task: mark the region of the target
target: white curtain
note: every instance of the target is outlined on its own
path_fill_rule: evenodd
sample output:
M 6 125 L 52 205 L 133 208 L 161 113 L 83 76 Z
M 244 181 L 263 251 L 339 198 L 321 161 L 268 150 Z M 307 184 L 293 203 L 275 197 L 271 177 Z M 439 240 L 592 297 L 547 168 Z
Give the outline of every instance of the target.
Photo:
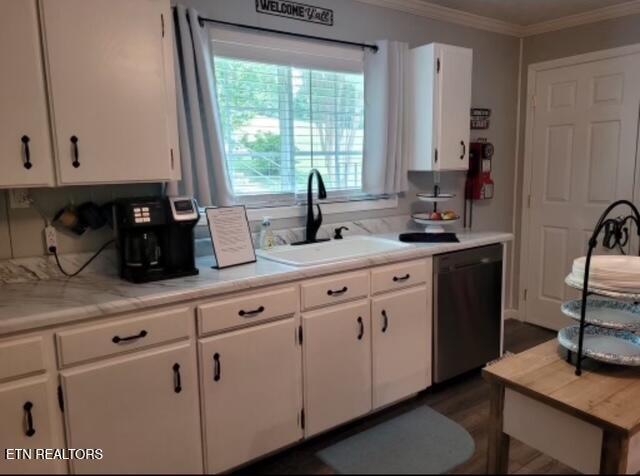
M 363 174 L 363 188 L 366 193 L 375 194 L 391 194 L 408 191 L 407 155 L 408 151 L 408 109 L 404 104 L 408 93 L 409 59 L 409 46 L 404 43 L 385 40 L 377 42 L 378 51 L 367 50 L 365 54 L 365 136 Z
M 233 197 L 226 165 L 215 83 L 214 67 L 208 35 L 206 29 L 199 25 L 197 10 L 178 5 L 175 10 L 175 35 L 176 83 L 178 99 L 178 122 L 180 141 L 180 153 L 182 169 L 182 181 L 178 183 L 170 183 L 167 188 L 167 195 L 193 195 L 201 206 L 217 205 L 222 206 L 232 204 Z

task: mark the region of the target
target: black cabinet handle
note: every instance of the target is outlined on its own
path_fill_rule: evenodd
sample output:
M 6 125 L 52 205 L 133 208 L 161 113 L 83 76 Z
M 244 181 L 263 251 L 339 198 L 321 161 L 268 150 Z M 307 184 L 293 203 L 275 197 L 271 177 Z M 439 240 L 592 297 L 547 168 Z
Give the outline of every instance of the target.
M 249 311 L 240 310 L 238 314 L 242 317 L 253 317 L 260 314 L 265 311 L 265 306 L 261 306 L 255 310 Z
M 115 336 L 112 338 L 112 342 L 116 344 L 118 344 L 122 342 L 126 342 L 139 339 L 146 337 L 149 333 L 145 330 L 143 330 L 138 334 L 126 337 Z
M 389 322 L 388 316 L 386 310 L 382 310 L 383 322 L 382 332 L 384 333 L 388 330 Z
M 399 276 L 401 277 L 395 276 L 393 277 L 393 281 L 396 282 L 401 282 L 410 279 L 410 274 L 407 273 L 405 276 Z
M 462 155 L 460 157 L 461 161 L 462 160 L 465 158 L 466 154 L 466 145 L 464 141 L 461 141 L 462 151 Z
M 173 365 L 174 379 L 174 389 L 175 393 L 180 393 L 182 389 L 181 382 L 180 366 L 177 362 Z
M 32 437 L 35 435 L 36 431 L 34 427 L 33 421 L 33 417 L 32 413 L 33 403 L 27 400 L 23 407 L 25 414 L 26 424 L 26 428 L 25 433 L 27 437 Z
M 328 290 L 327 293 L 329 296 L 340 295 L 341 295 L 347 292 L 349 287 L 345 286 L 344 287 L 338 290 Z
M 72 164 L 74 168 L 78 168 L 80 167 L 79 154 L 78 141 L 78 137 L 74 135 L 70 139 L 71 142 L 73 147 L 73 159 Z
M 221 380 L 221 368 L 220 355 L 221 354 L 217 353 L 213 355 L 214 367 L 214 381 L 217 382 Z
M 29 144 L 30 140 L 29 136 L 25 135 L 23 135 L 21 139 L 22 145 L 23 143 L 24 153 L 24 161 L 23 165 L 26 170 L 30 170 L 33 166 L 30 155 L 30 149 Z
M 359 325 L 359 329 L 358 340 L 362 340 L 362 339 L 364 335 L 364 325 L 362 317 L 358 317 L 357 321 Z

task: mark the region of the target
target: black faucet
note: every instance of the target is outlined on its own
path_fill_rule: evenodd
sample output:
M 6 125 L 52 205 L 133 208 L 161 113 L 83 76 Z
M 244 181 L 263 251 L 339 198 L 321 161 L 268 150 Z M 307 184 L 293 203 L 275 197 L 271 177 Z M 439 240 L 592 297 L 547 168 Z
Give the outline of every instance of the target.
M 316 175 L 318 183 L 318 200 L 326 199 L 327 195 L 325 186 L 320 172 L 316 169 L 312 169 L 308 178 L 307 201 L 307 213 L 306 234 L 305 241 L 293 244 L 295 245 L 308 244 L 325 241 L 329 241 L 326 239 L 317 240 L 317 235 L 322 223 L 322 213 L 319 205 L 316 203 L 317 212 L 317 216 L 314 216 L 313 191 L 313 179 Z

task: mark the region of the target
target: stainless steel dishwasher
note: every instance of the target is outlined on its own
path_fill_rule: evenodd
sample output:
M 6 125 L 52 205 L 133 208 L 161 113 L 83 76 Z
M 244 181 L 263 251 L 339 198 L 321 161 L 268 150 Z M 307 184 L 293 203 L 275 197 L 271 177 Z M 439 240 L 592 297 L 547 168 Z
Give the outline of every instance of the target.
M 472 369 L 477 368 L 499 357 L 501 344 L 502 308 L 502 262 L 503 258 L 502 245 L 489 246 L 435 256 L 434 264 L 434 382 L 439 383 Z

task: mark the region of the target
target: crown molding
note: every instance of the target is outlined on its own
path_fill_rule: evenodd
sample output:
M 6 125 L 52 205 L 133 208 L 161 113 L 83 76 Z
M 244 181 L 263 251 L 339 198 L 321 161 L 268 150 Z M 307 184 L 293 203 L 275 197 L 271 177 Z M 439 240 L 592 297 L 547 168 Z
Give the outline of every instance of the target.
M 362 3 L 397 10 L 433 19 L 478 29 L 518 37 L 525 37 L 621 17 L 640 13 L 640 0 L 634 0 L 624 3 L 534 24 L 525 26 L 516 24 L 433 4 L 423 0 L 354 0 Z
M 522 31 L 522 36 L 530 36 L 548 32 L 560 30 L 577 26 L 584 25 L 640 13 L 640 0 L 633 0 L 628 2 L 585 12 L 527 26 L 521 27 Z
M 380 7 L 388 8 L 429 18 L 474 28 L 517 37 L 521 36 L 522 27 L 511 23 L 446 7 L 426 2 L 422 0 L 356 0 L 356 1 Z

